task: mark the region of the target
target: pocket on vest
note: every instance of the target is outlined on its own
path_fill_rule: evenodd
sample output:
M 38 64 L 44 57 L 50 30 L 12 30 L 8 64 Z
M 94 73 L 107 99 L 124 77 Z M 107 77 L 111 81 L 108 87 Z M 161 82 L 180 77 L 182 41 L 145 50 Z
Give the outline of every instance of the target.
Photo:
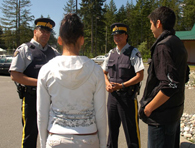
M 131 65 L 129 64 L 119 64 L 119 68 L 118 66 L 119 70 L 119 77 L 122 78 L 129 78 L 131 74 L 130 71 Z

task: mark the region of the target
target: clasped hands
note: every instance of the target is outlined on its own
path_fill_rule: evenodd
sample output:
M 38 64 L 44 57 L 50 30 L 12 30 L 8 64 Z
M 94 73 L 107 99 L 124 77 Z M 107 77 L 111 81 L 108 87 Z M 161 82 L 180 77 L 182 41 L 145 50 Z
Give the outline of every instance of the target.
M 106 89 L 108 92 L 112 92 L 118 90 L 122 88 L 122 84 L 118 83 L 110 82 L 110 83 L 106 85 Z M 149 106 L 150 105 L 146 105 L 145 110 L 144 108 L 144 113 L 148 118 L 150 116 L 152 112 Z
M 122 88 L 122 84 L 113 82 L 110 82 L 110 83 L 106 85 L 106 89 L 108 92 L 112 92 L 118 90 Z

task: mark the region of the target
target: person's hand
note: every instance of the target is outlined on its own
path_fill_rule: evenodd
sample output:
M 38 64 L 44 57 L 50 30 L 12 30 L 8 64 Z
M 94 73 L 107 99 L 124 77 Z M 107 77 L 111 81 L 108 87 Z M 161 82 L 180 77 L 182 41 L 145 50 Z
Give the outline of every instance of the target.
M 106 85 L 106 90 L 109 92 L 113 92 L 112 88 L 112 84 L 110 83 Z
M 112 90 L 114 91 L 118 90 L 122 88 L 122 84 L 118 83 L 110 82 L 110 83 L 112 86 Z
M 150 105 L 146 105 L 144 110 L 144 114 L 148 117 L 150 116 L 152 112 L 149 106 Z

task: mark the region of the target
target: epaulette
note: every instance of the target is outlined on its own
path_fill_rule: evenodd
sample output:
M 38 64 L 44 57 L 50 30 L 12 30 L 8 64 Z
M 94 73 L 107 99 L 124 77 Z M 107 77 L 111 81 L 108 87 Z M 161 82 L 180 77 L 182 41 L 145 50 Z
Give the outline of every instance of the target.
M 130 58 L 132 51 L 135 47 L 131 46 L 127 48 L 123 54 L 128 55 Z
M 27 46 L 32 49 L 35 49 L 35 46 L 31 43 L 29 42 L 25 44 L 27 45 Z
M 109 51 L 112 53 L 116 52 L 116 48 L 114 48 Z
M 140 58 L 142 58 L 141 53 L 139 52 L 137 52 L 136 55 L 137 56 Z

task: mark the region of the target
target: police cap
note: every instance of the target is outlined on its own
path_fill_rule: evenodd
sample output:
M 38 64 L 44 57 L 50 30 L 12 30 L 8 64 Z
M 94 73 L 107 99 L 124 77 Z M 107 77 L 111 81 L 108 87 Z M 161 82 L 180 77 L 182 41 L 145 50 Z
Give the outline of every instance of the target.
M 52 20 L 48 18 L 40 18 L 36 19 L 34 23 L 35 23 L 36 27 L 44 28 L 45 29 L 49 31 L 52 31 L 52 29 L 55 25 L 55 22 Z
M 122 23 L 115 23 L 111 25 L 111 29 L 112 33 L 111 35 L 120 34 L 127 33 L 128 27 L 128 26 Z

